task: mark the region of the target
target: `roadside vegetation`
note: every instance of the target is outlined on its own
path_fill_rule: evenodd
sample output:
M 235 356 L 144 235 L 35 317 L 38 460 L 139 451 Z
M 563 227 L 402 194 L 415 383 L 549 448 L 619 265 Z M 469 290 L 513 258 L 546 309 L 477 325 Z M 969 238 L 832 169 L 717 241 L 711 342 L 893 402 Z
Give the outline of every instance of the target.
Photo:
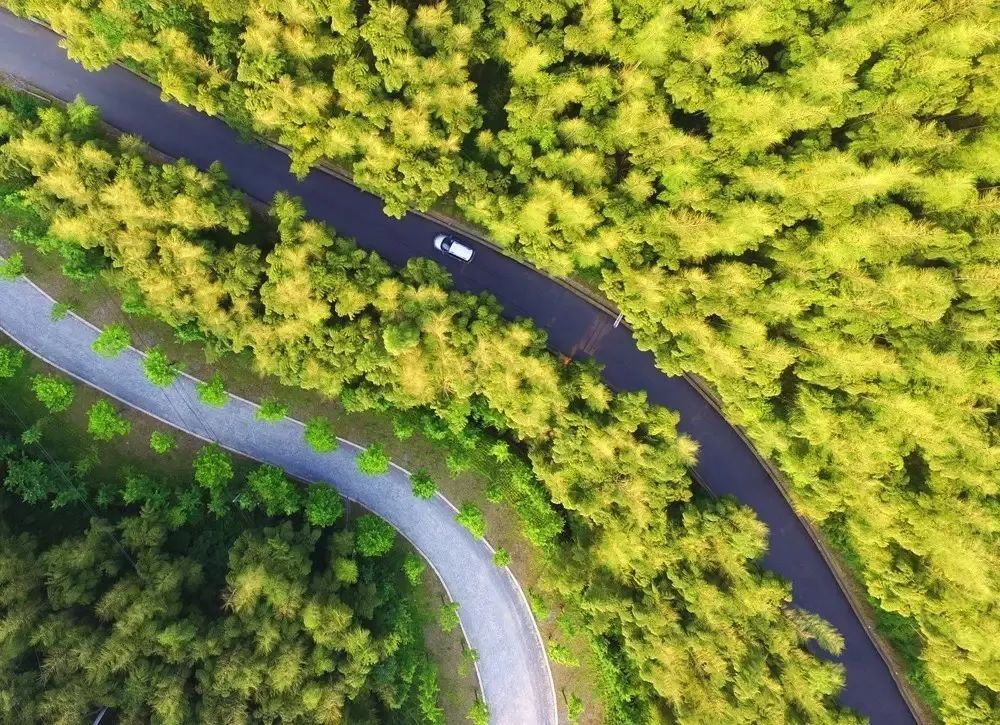
M 592 0 L 532 3 L 503 0 L 399 5 L 381 1 L 283 9 L 265 2 L 118 3 L 71 0 L 6 0 L 15 11 L 42 17 L 67 36 L 68 53 L 93 69 L 120 58 L 152 75 L 166 95 L 284 143 L 299 174 L 325 159 L 350 171 L 357 183 L 383 197 L 388 213 L 438 206 L 484 229 L 494 241 L 552 272 L 584 277 L 621 308 L 639 340 L 666 373 L 697 372 L 719 392 L 728 415 L 787 476 L 797 504 L 845 555 L 878 611 L 880 625 L 907 659 L 911 679 L 938 716 L 955 721 L 995 720 L 1000 696 L 1000 655 L 989 633 L 998 594 L 995 425 L 1000 383 L 995 361 L 1000 282 L 997 247 L 1000 170 L 999 12 L 990 0 L 719 2 Z M 389 339 L 407 343 L 406 330 L 393 329 Z
M 76 403 L 51 411 L 27 371 L 28 357 L 0 341 L 0 359 L 13 363 L 0 368 L 0 614 L 4 623 L 0 664 L 0 721 L 76 722 L 107 707 L 122 721 L 192 722 L 275 719 L 297 722 L 444 722 L 435 658 L 426 650 L 424 628 L 432 619 L 425 587 L 403 567 L 412 554 L 396 542 L 392 528 L 375 556 L 361 547 L 359 527 L 345 523 L 343 502 L 329 485 L 300 487 L 302 505 L 277 517 L 266 512 L 266 498 L 234 498 L 258 468 L 225 455 L 225 506 L 219 507 L 191 458 L 192 440 L 171 457 L 144 460 L 122 443 L 82 428 L 85 408 L 114 407 L 85 388 Z M 46 374 L 44 378 L 74 388 L 61 377 Z M 136 426 L 149 426 L 149 420 L 135 414 Z
M 686 468 L 694 459 L 694 445 L 676 435 L 676 414 L 648 405 L 641 394 L 616 395 L 600 382 L 598 369 L 586 364 L 562 365 L 544 349 L 544 336 L 527 322 L 505 322 L 494 300 L 451 291 L 447 272 L 424 259 L 398 270 L 306 218 L 296 200 L 279 195 L 270 211 L 275 224 L 267 250 L 246 242 L 260 236 L 242 199 L 229 188 L 220 167 L 203 174 L 184 162 L 160 166 L 147 161 L 136 138 L 107 139 L 101 135 L 96 112 L 79 101 L 65 109 L 37 109 L 22 96 L 9 94 L 0 125 L 4 214 L 19 219 L 13 239 L 63 257 L 65 268 L 80 278 L 102 274 L 121 289 L 126 310 L 166 321 L 184 340 L 199 340 L 210 350 L 243 354 L 264 374 L 338 400 L 349 411 L 374 411 L 392 417 L 398 436 L 419 431 L 450 446 L 449 467 L 461 469 L 483 454 L 505 461 L 512 473 L 489 497 L 510 503 L 544 564 L 538 586 L 563 606 L 563 627 L 588 637 L 601 665 L 605 713 L 610 721 L 635 723 L 658 718 L 835 722 L 853 720 L 835 702 L 843 673 L 807 650 L 809 641 L 836 642 L 814 619 L 794 615 L 787 584 L 757 567 L 765 545 L 765 530 L 748 509 L 696 496 Z M 279 511 L 285 506 L 277 476 L 260 472 L 253 487 L 277 492 L 261 500 Z M 470 502 L 461 515 L 473 534 L 482 534 L 483 512 Z M 363 537 L 378 550 L 378 536 Z

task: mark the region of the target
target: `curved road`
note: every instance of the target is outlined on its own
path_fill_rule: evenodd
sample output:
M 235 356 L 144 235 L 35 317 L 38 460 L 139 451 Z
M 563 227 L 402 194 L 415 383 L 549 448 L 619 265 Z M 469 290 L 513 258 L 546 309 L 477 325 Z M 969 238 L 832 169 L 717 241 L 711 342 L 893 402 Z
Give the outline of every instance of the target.
M 680 412 L 680 430 L 698 441 L 701 449 L 696 474 L 715 495 L 730 495 L 753 509 L 770 530 L 769 550 L 763 565 L 792 582 L 794 603 L 825 618 L 843 634 L 846 648 L 837 660 L 845 664 L 847 679 L 841 701 L 877 723 L 912 723 L 915 719 L 885 663 L 812 538 L 756 454 L 720 414 L 685 378 L 666 376 L 657 369 L 652 356 L 639 350 L 627 327 L 613 327 L 609 314 L 551 279 L 487 247 L 472 242 L 477 258 L 470 264 L 435 256 L 452 273 L 457 289 L 494 294 L 509 317 L 526 316 L 548 332 L 550 347 L 571 356 L 591 356 L 604 364 L 607 383 L 621 390 L 646 390 L 651 401 Z M 398 220 L 383 216 L 379 199 L 332 175 L 316 171 L 300 182 L 288 172 L 288 158 L 275 148 L 243 144 L 231 127 L 189 108 L 161 101 L 159 89 L 117 65 L 92 74 L 68 59 L 58 45 L 59 37 L 42 27 L 0 10 L 0 69 L 66 101 L 80 94 L 101 109 L 105 121 L 120 130 L 141 136 L 150 146 L 170 156 L 187 158 L 203 169 L 214 161 L 222 162 L 234 185 L 255 199 L 268 200 L 281 189 L 301 197 L 310 216 L 322 220 L 398 266 L 413 257 L 435 254 L 430 244 L 434 235 L 447 229 L 415 213 Z
M 0 329 L 38 357 L 89 385 L 172 426 L 253 459 L 278 465 L 299 479 L 330 483 L 346 496 L 386 519 L 426 557 L 453 600 L 460 603 L 459 617 L 467 642 L 481 654 L 476 668 L 484 698 L 491 709 L 491 722 L 498 725 L 557 724 L 556 696 L 544 646 L 523 593 L 510 571 L 493 564 L 493 549 L 484 541 L 476 539 L 455 521 L 456 508 L 441 495 L 426 501 L 413 497 L 407 472 L 395 466 L 384 476 L 374 477 L 359 473 L 354 461 L 359 449 L 348 441 L 332 454 L 316 454 L 305 442 L 301 423 L 287 418 L 275 425 L 256 420 L 256 405 L 234 396 L 224 408 L 211 408 L 198 403 L 195 379 L 184 375 L 168 389 L 154 388 L 144 376 L 141 353 L 131 348 L 114 360 L 99 358 L 90 347 L 99 330 L 73 314 L 55 322 L 51 319 L 52 299 L 24 277 L 14 282 L 0 281 Z

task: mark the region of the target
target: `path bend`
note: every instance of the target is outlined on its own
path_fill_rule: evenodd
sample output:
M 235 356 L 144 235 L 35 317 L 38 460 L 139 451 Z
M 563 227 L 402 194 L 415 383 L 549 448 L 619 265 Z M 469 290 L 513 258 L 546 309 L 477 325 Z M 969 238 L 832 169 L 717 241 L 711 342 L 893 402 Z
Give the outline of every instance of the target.
M 72 313 L 58 321 L 52 320 L 53 299 L 24 277 L 14 281 L 0 280 L 0 329 L 30 352 L 56 368 L 131 407 L 187 433 L 256 460 L 280 466 L 290 474 L 306 481 L 331 483 L 345 496 L 387 520 L 426 558 L 452 599 L 460 603 L 459 618 L 467 643 L 481 655 L 475 669 L 494 725 L 556 725 L 557 717 L 556 695 L 544 644 L 523 592 L 510 571 L 493 564 L 493 549 L 485 540 L 477 540 L 455 520 L 456 508 L 440 494 L 427 501 L 412 496 L 408 472 L 394 464 L 386 475 L 374 477 L 359 472 L 354 460 L 361 447 L 346 440 L 334 453 L 318 455 L 305 443 L 302 423 L 289 418 L 274 424 L 256 420 L 257 405 L 233 395 L 223 408 L 207 407 L 198 401 L 195 378 L 183 374 L 170 388 L 156 388 L 145 379 L 142 353 L 131 347 L 116 359 L 102 359 L 90 350 L 99 329 Z

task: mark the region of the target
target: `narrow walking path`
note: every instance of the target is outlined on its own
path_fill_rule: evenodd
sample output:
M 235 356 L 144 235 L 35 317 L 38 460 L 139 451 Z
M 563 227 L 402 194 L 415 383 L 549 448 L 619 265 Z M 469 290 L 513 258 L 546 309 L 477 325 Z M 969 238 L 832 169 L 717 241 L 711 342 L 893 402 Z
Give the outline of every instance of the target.
M 11 282 L 0 280 L 0 329 L 31 352 L 53 366 L 116 399 L 174 427 L 248 457 L 279 466 L 300 479 L 331 483 L 343 494 L 387 520 L 422 553 L 460 607 L 459 614 L 466 640 L 480 655 L 477 672 L 493 723 L 500 725 L 554 724 L 557 720 L 554 685 L 542 641 L 522 590 L 508 570 L 494 566 L 490 545 L 474 538 L 454 520 L 455 507 L 440 494 L 427 502 L 413 497 L 407 471 L 393 466 L 386 475 L 374 477 L 360 473 L 354 463 L 359 447 L 346 441 L 335 453 L 320 455 L 312 451 L 303 438 L 302 424 L 289 418 L 273 425 L 256 419 L 256 405 L 234 396 L 224 408 L 210 408 L 198 402 L 194 377 L 183 376 L 167 389 L 156 388 L 145 379 L 140 352 L 131 348 L 116 359 L 106 360 L 93 353 L 90 346 L 99 332 L 91 324 L 72 314 L 56 322 L 51 319 L 53 299 L 25 278 Z

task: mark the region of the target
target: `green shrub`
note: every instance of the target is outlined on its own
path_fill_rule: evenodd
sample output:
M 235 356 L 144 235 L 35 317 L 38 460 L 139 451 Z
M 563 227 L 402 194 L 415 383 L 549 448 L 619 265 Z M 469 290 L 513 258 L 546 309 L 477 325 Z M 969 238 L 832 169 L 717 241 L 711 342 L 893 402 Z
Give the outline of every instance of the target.
M 257 500 L 262 504 L 267 515 L 272 516 L 282 515 L 288 516 L 297 512 L 301 506 L 301 498 L 299 490 L 286 476 L 281 468 L 269 464 L 265 464 L 252 471 L 247 478 L 247 482 L 250 489 L 256 496 Z
M 222 516 L 227 512 L 228 506 L 225 493 L 228 485 L 234 477 L 234 470 L 231 456 L 216 444 L 211 444 L 200 449 L 193 462 L 194 476 L 196 482 L 210 493 L 209 509 L 218 516 Z
M 355 531 L 355 550 L 364 557 L 377 557 L 387 553 L 394 547 L 396 531 L 388 522 L 372 514 L 365 514 L 357 519 L 354 527 Z
M 413 586 L 417 586 L 423 573 L 426 568 L 426 564 L 423 558 L 417 554 L 411 552 L 406 555 L 403 564 L 403 570 L 406 577 Z
M 256 414 L 257 419 L 271 423 L 279 422 L 287 416 L 288 412 L 288 407 L 274 398 L 262 400 Z
M 67 317 L 72 310 L 72 306 L 71 303 L 59 301 L 54 304 L 49 315 L 53 321 L 57 322 Z
M 104 328 L 92 344 L 92 350 L 101 357 L 110 358 L 116 358 L 131 345 L 131 336 L 125 325 L 116 322 Z
M 485 702 L 478 699 L 470 709 L 467 715 L 468 720 L 475 725 L 489 725 L 490 712 L 488 707 Z
M 176 447 L 176 436 L 170 433 L 158 431 L 153 431 L 150 436 L 149 444 L 151 449 L 158 454 L 165 454 L 172 450 Z
M 468 502 L 463 503 L 455 519 L 474 536 L 481 539 L 485 534 L 486 526 L 485 518 L 481 510 L 474 504 Z
M 418 498 L 426 500 L 433 498 L 437 490 L 436 485 L 434 481 L 425 469 L 419 469 L 411 475 L 411 484 L 413 495 Z
M 24 265 L 23 256 L 19 253 L 14 253 L 7 258 L 0 261 L 0 280 L 12 281 L 24 273 Z
M 172 385 L 181 372 L 181 366 L 170 361 L 159 348 L 155 347 L 147 351 L 143 364 L 146 377 L 149 382 L 158 387 L 168 387 Z
M 460 606 L 458 602 L 449 602 L 441 606 L 438 613 L 438 623 L 442 631 L 446 633 L 452 632 L 460 625 L 459 610 Z
M 197 394 L 200 401 L 204 404 L 211 407 L 224 407 L 229 400 L 229 396 L 226 392 L 224 383 L 220 373 L 215 372 L 208 381 L 198 383 L 197 388 Z
M 4 344 L 0 344 L 0 380 L 12 378 L 21 370 L 24 365 L 25 357 L 25 352 L 20 348 Z
M 70 382 L 62 378 L 51 375 L 38 374 L 32 378 L 32 388 L 37 399 L 51 413 L 58 413 L 67 410 L 72 404 L 75 396 L 74 387 Z
M 304 434 L 305 439 L 313 450 L 317 453 L 323 454 L 335 451 L 339 446 L 339 442 L 332 429 L 327 419 L 319 416 L 315 416 L 307 421 Z
M 374 443 L 357 455 L 356 463 L 357 467 L 361 472 L 370 475 L 383 475 L 389 470 L 390 460 L 382 444 Z
M 569 667 L 578 667 L 580 663 L 578 657 L 573 653 L 564 645 L 554 640 L 549 640 L 547 648 L 551 659 L 558 664 Z
M 102 400 L 95 403 L 88 412 L 88 431 L 97 441 L 109 441 L 118 436 L 126 436 L 131 430 L 131 423 L 120 415 L 108 401 Z
M 496 566 L 501 568 L 509 566 L 512 560 L 510 553 L 504 548 L 501 547 L 494 550 L 493 561 Z
M 331 526 L 339 520 L 344 514 L 344 506 L 342 497 L 336 489 L 326 483 L 315 483 L 308 486 L 305 508 L 307 520 L 314 526 L 327 527 Z

